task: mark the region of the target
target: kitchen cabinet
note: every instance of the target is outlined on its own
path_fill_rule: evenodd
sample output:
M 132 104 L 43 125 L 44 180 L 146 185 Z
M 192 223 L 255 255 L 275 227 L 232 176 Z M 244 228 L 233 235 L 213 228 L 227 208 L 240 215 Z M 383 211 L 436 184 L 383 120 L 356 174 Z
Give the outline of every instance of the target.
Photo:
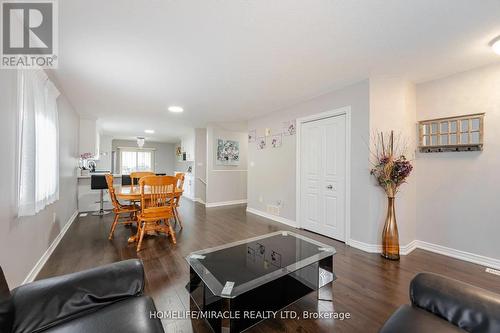
M 112 137 L 105 135 L 100 135 L 99 142 L 100 142 L 99 147 L 100 145 L 99 154 L 99 158 L 96 162 L 96 169 L 103 171 L 112 171 Z
M 80 154 L 89 153 L 94 154 L 94 159 L 98 160 L 100 151 L 100 134 L 98 129 L 96 120 L 80 118 L 79 144 L 79 148 Z
M 183 191 L 183 196 L 187 198 L 187 199 L 194 200 L 195 194 L 194 179 L 194 175 L 191 173 L 185 173 L 185 177 Z M 175 172 L 175 174 L 181 173 L 179 172 Z
M 185 152 L 185 161 L 194 161 L 195 155 L 195 141 L 194 132 L 190 133 L 182 138 L 181 143 L 181 149 L 184 154 Z

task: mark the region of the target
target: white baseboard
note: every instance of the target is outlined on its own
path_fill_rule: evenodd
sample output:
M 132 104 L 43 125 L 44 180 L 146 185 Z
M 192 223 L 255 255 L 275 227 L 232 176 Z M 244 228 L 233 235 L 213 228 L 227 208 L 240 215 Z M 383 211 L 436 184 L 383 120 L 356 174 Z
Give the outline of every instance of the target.
M 447 247 L 418 240 L 414 240 L 406 245 L 400 246 L 400 255 L 407 255 L 417 248 L 436 253 L 457 259 L 492 268 L 496 269 L 500 269 L 500 260 L 468 252 Z M 369 253 L 381 253 L 381 245 L 370 244 L 350 239 L 348 245 Z
M 381 251 L 381 245 L 364 243 L 353 239 L 349 239 L 347 243 L 347 245 L 361 250 L 365 252 L 372 253 L 380 253 Z
M 192 201 L 196 202 L 201 203 L 201 204 L 206 206 L 206 202 L 204 201 L 200 198 L 194 198 L 194 200 Z
M 500 269 L 500 260 L 468 252 L 447 247 L 418 240 L 417 243 L 417 247 L 428 251 L 448 256 L 453 258 L 462 260 L 484 266 L 496 269 Z
M 191 201 L 195 201 L 197 200 L 193 197 L 191 197 L 187 195 L 183 195 L 182 197 Z
M 369 253 L 381 253 L 382 249 L 381 245 L 374 244 L 370 244 L 350 239 L 347 244 L 348 245 Z M 400 255 L 407 255 L 409 254 L 418 247 L 418 240 L 414 240 L 409 243 L 405 245 L 400 246 Z
M 418 248 L 418 242 L 420 241 L 414 240 L 412 241 L 406 245 L 402 246 L 400 246 L 400 254 L 403 255 L 407 255 L 409 254 L 417 248 Z
M 253 214 L 272 220 L 281 223 L 297 228 L 296 222 L 292 220 L 283 217 L 270 214 L 256 209 L 247 207 L 246 211 Z
M 62 239 L 65 234 L 77 217 L 79 212 L 75 211 L 68 221 L 61 230 L 60 232 L 47 249 L 29 273 L 25 279 L 22 283 L 23 284 L 29 283 L 34 281 L 34 280 L 45 264 L 50 257 L 53 252 Z
M 236 200 L 223 202 L 205 203 L 205 205 L 207 208 L 211 208 L 215 207 L 232 205 L 245 204 L 247 203 L 247 200 L 245 199 L 241 200 Z

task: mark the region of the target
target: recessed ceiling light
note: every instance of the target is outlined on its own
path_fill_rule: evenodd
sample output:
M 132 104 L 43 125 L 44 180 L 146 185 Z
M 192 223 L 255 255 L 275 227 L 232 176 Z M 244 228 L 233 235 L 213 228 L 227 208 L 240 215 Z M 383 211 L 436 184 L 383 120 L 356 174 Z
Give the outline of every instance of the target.
M 183 112 L 185 110 L 182 107 L 178 106 L 169 106 L 168 109 L 170 112 L 179 113 Z
M 156 132 L 154 131 L 156 130 L 148 129 L 144 131 L 145 133 L 149 134 L 153 134 Z
M 500 55 L 500 36 L 496 37 L 491 43 L 491 47 L 496 54 Z

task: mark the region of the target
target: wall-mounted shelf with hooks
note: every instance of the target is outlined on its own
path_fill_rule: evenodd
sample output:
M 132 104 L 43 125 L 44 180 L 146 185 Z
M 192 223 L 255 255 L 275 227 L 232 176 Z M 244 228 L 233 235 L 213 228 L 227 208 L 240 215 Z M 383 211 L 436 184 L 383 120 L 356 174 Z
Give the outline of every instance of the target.
M 473 114 L 461 116 L 441 118 L 421 121 L 418 123 L 419 131 L 419 150 L 424 153 L 435 152 L 466 151 L 479 151 L 483 149 L 484 126 L 484 113 Z

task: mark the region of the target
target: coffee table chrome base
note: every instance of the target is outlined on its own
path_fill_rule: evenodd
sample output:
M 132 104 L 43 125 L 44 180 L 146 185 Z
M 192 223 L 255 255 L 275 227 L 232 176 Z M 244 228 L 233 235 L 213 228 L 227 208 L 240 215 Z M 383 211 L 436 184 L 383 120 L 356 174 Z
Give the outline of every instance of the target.
M 333 259 L 329 257 L 319 261 L 319 286 L 317 292 L 317 296 L 318 300 L 323 301 L 328 301 L 333 302 L 333 283 L 336 279 L 335 275 L 333 271 Z

